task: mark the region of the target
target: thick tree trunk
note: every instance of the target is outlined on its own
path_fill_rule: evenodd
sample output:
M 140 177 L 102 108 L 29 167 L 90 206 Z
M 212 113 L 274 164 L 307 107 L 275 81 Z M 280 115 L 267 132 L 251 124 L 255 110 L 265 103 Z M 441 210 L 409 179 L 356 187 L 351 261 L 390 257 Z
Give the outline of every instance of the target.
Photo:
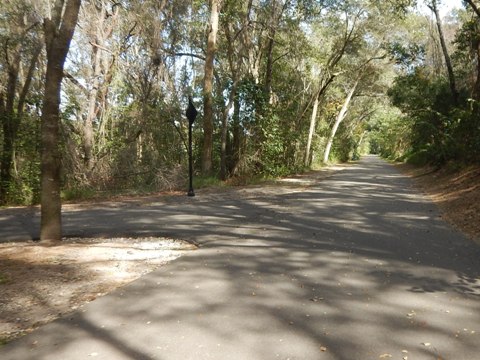
M 323 160 L 324 164 L 328 162 L 331 149 L 337 131 L 339 126 L 344 119 L 347 113 L 348 108 L 357 86 L 360 80 L 357 80 L 349 92 L 340 111 L 332 128 L 326 147 L 324 154 Z
M 456 84 L 453 69 L 447 47 L 446 45 L 442 27 L 441 19 L 439 13 L 437 5 L 437 0 L 432 0 L 431 3 L 430 8 L 434 14 L 436 19 L 436 23 L 439 35 L 440 42 L 446 65 L 447 69 L 450 86 L 453 101 L 454 105 L 458 105 L 458 98 L 459 94 L 456 88 Z
M 60 176 L 61 164 L 60 135 L 59 137 L 60 119 L 59 113 L 61 84 L 63 77 L 64 64 L 77 21 L 81 0 L 68 0 L 62 18 L 63 1 L 58 0 L 55 7 L 58 12 L 54 14 L 54 19 L 44 19 L 44 25 L 47 54 L 47 67 L 45 83 L 44 101 L 42 111 L 41 138 L 42 142 L 41 163 L 41 227 L 40 240 L 45 241 L 61 241 L 62 232 L 61 225 L 61 200 L 60 196 L 61 182 Z
M 213 83 L 214 61 L 216 50 L 216 46 L 221 0 L 210 0 L 210 18 L 207 42 L 207 48 L 204 72 L 204 86 L 203 90 L 204 106 L 204 119 L 203 124 L 204 136 L 202 156 L 202 173 L 205 175 L 211 175 L 213 167 L 213 116 Z

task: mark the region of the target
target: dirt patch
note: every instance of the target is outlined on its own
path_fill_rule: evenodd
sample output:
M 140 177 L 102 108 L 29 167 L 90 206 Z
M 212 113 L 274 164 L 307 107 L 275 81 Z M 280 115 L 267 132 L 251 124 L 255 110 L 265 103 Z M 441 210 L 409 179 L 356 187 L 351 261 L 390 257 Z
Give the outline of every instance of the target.
M 0 245 L 0 344 L 15 338 L 76 309 L 100 296 L 104 295 L 119 287 L 128 283 L 170 261 L 174 260 L 188 250 L 195 249 L 195 246 L 187 242 L 164 238 L 149 237 L 145 238 L 82 239 L 67 239 L 57 246 L 47 246 L 32 242 L 22 243 L 5 243 Z
M 435 202 L 440 209 L 443 218 L 453 226 L 462 232 L 470 238 L 480 244 L 480 166 L 473 166 L 457 171 L 448 168 L 438 169 L 430 167 L 425 167 L 419 168 L 404 164 L 398 166 L 400 170 L 413 178 L 417 186 Z

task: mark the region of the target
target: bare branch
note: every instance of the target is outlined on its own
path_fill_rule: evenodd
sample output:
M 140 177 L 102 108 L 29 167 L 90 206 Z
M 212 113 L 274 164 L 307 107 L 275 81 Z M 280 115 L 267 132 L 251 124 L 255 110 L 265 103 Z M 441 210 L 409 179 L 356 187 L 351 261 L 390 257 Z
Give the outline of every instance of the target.
M 164 49 L 162 49 L 164 52 L 171 56 L 183 56 L 194 57 L 203 61 L 207 60 L 202 56 L 194 53 L 178 52 L 174 52 Z

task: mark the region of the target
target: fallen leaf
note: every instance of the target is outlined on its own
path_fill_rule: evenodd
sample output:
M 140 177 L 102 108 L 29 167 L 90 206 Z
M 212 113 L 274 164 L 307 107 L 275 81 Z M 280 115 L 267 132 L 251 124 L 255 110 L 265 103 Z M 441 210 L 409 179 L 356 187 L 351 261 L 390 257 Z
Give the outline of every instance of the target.
M 382 359 L 385 358 L 390 358 L 393 356 L 390 354 L 386 353 L 381 355 L 378 357 Z
M 323 346 L 322 347 L 321 345 L 320 350 L 323 352 L 327 351 L 327 348 Z
M 429 346 L 432 344 L 428 342 L 423 342 L 425 343 L 420 343 L 425 346 Z

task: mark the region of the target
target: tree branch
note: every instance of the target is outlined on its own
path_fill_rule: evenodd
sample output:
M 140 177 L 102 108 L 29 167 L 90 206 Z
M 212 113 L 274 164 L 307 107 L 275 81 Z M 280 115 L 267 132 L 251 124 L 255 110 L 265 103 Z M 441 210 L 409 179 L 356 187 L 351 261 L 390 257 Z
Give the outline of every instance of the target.
M 478 17 L 480 17 L 480 10 L 473 1 L 474 0 L 465 0 L 472 8 L 474 12 L 475 12 Z
M 64 71 L 64 77 L 68 79 L 75 85 L 79 87 L 84 93 L 88 95 L 89 91 L 72 75 L 66 71 Z
M 176 52 L 173 52 L 165 49 L 162 49 L 164 52 L 171 56 L 185 56 L 194 57 L 203 61 L 207 60 L 206 59 L 206 58 L 200 55 L 198 55 L 194 53 Z

